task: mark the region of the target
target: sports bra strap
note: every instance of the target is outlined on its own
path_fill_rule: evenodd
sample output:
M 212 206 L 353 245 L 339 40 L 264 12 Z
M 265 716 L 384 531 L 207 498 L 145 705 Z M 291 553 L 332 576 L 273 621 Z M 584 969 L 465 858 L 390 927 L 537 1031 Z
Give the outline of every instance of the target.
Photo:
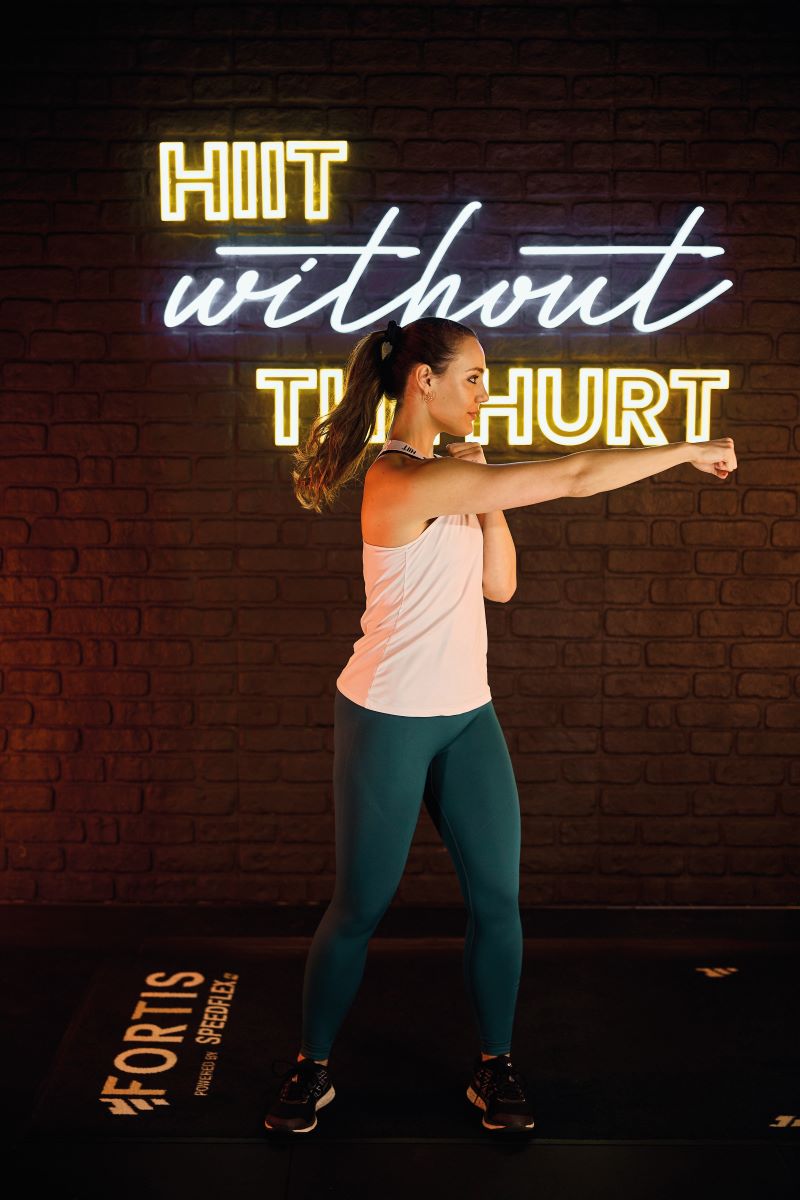
M 422 455 L 414 448 L 400 439 L 388 439 L 379 453 L 376 458 L 387 452 L 399 452 L 408 454 L 424 461 L 428 461 L 427 457 Z

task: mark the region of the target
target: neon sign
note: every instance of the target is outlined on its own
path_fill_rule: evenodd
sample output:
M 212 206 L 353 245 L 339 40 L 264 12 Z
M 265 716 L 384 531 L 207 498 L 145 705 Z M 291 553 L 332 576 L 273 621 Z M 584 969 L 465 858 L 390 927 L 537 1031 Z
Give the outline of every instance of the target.
M 539 285 L 526 273 L 498 281 L 483 294 L 456 306 L 463 280 L 457 272 L 435 278 L 447 252 L 465 223 L 483 206 L 472 200 L 455 217 L 414 283 L 370 312 L 354 317 L 346 311 L 373 258 L 413 259 L 421 254 L 419 247 L 382 241 L 401 209 L 392 205 L 363 244 L 222 244 L 215 249 L 221 259 L 302 259 L 298 269 L 263 288 L 257 268 L 240 269 L 232 283 L 219 275 L 200 285 L 192 274 L 183 275 L 173 288 L 164 309 L 164 324 L 172 329 L 194 318 L 201 326 L 214 327 L 230 321 L 243 306 L 261 305 L 264 325 L 275 330 L 291 326 L 329 308 L 329 327 L 345 334 L 381 325 L 391 313 L 403 325 L 427 313 L 496 328 L 510 322 L 525 306 L 537 302 L 537 323 L 544 329 L 555 329 L 574 317 L 588 327 L 604 325 L 630 312 L 633 329 L 645 334 L 669 327 L 704 307 L 733 286 L 725 279 L 671 312 L 654 318 L 649 311 L 672 266 L 683 258 L 708 259 L 725 253 L 722 246 L 685 243 L 705 209 L 695 205 L 668 244 L 522 245 L 519 254 L 530 259 L 609 258 L 622 255 L 654 260 L 648 279 L 611 308 L 602 307 L 608 276 L 598 275 L 569 300 L 564 298 L 575 280 L 570 273 Z M 193 193 L 201 200 L 206 222 L 286 219 L 286 163 L 303 163 L 306 220 L 328 219 L 331 163 L 347 160 L 348 142 L 292 140 L 285 142 L 204 142 L 202 167 L 187 169 L 183 142 L 165 142 L 160 145 L 161 212 L 163 221 L 187 221 L 187 197 Z M 634 430 L 644 444 L 667 443 L 655 417 L 667 404 L 669 388 L 685 391 L 687 440 L 708 440 L 711 390 L 729 387 L 729 370 L 671 369 L 668 377 L 643 367 L 583 368 L 578 372 L 578 415 L 567 421 L 563 413 L 561 368 L 549 367 L 536 370 L 536 418 L 540 431 L 559 446 L 588 442 L 603 425 L 607 444 L 629 444 Z M 341 398 L 342 373 L 333 368 L 273 367 L 257 370 L 256 387 L 274 394 L 276 444 L 298 444 L 300 393 L 317 402 L 321 412 Z M 481 442 L 488 441 L 489 421 L 503 421 L 508 444 L 530 445 L 533 439 L 533 370 L 522 366 L 508 371 L 508 395 L 493 395 L 480 412 Z M 304 305 L 291 308 L 293 292 L 317 267 L 320 259 L 355 259 L 342 281 Z M 373 441 L 383 441 L 385 399 Z
M 686 393 L 685 440 L 709 441 L 712 391 L 729 387 L 728 369 L 670 369 L 668 377 L 647 368 L 578 368 L 577 373 L 578 416 L 570 419 L 565 418 L 562 392 L 563 368 L 538 368 L 535 373 L 532 368 L 518 367 L 508 370 L 508 395 L 490 394 L 490 400 L 482 406 L 478 418 L 479 434 L 465 439 L 488 445 L 490 429 L 502 428 L 506 445 L 532 445 L 535 422 L 548 441 L 565 447 L 585 444 L 602 429 L 606 445 L 630 445 L 634 431 L 643 445 L 669 444 L 656 418 L 666 406 L 670 389 Z M 301 398 L 306 397 L 323 416 L 340 401 L 343 391 L 343 370 L 335 368 L 289 367 L 275 366 L 256 370 L 256 388 L 271 393 L 274 400 L 276 445 L 299 445 Z M 379 405 L 375 432 L 370 442 L 382 443 L 387 435 L 387 402 L 385 397 Z M 484 372 L 484 383 L 489 392 L 489 371 Z
M 190 191 L 201 195 L 204 203 L 204 214 L 207 221 L 227 221 L 231 219 L 281 219 L 286 217 L 286 162 L 303 163 L 305 167 L 305 216 L 307 220 L 329 219 L 329 163 L 346 160 L 348 151 L 347 142 L 288 140 L 290 141 L 240 142 L 207 141 L 203 143 L 203 165 L 198 169 L 186 169 L 184 142 L 161 142 L 159 148 L 160 170 L 161 216 L 162 221 L 186 221 L 186 199 Z

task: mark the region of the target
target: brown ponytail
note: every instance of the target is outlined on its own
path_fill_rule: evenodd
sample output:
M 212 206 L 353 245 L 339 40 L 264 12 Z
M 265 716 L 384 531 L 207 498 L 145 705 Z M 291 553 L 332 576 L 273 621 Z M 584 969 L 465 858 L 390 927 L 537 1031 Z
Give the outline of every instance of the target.
M 367 333 L 352 348 L 345 367 L 342 400 L 328 413 L 315 419 L 305 442 L 294 454 L 295 468 L 292 473 L 296 498 L 304 508 L 320 512 L 324 501 L 331 507 L 341 487 L 357 475 L 363 463 L 367 447 L 374 433 L 377 411 L 383 395 L 401 405 L 411 367 L 421 363 L 429 364 L 434 375 L 443 374 L 465 336 L 476 336 L 471 328 L 448 318 L 423 317 L 399 329 L 395 344 L 385 361 L 381 357 L 381 345 L 385 336 L 384 329 Z

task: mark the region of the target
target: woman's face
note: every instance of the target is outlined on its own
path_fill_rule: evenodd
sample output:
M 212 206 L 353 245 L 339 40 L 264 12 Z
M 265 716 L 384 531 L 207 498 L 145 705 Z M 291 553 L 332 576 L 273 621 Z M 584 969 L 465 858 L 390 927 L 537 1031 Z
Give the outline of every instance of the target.
M 447 433 L 463 438 L 472 431 L 480 406 L 490 398 L 484 384 L 483 373 L 486 369 L 485 356 L 481 345 L 475 336 L 465 336 L 461 341 L 458 351 L 445 372 L 439 376 L 431 376 L 432 400 L 428 407 L 431 418 Z

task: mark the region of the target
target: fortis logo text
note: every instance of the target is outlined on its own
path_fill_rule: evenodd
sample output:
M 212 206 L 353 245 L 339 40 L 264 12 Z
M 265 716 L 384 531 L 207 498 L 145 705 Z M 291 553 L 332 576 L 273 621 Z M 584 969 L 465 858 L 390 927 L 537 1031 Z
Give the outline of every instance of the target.
M 211 990 L 215 995 L 202 1001 L 198 990 L 207 978 L 200 972 L 179 972 L 168 975 L 156 971 L 145 978 L 145 986 L 134 1002 L 122 1040 L 127 1046 L 114 1057 L 113 1066 L 119 1074 L 108 1074 L 99 1097 L 111 1114 L 130 1116 L 169 1104 L 166 1087 L 152 1087 L 154 1082 L 165 1083 L 164 1074 L 174 1069 L 179 1060 L 179 1051 L 186 1038 L 192 1015 L 195 1011 L 207 1022 L 213 1000 L 213 1011 L 210 1015 L 217 1027 L 211 1039 L 202 1033 L 198 1041 L 219 1041 L 219 1028 L 227 1021 L 227 1010 L 238 976 L 228 972 L 212 984 Z M 205 1017 L 199 1010 L 204 1003 Z

